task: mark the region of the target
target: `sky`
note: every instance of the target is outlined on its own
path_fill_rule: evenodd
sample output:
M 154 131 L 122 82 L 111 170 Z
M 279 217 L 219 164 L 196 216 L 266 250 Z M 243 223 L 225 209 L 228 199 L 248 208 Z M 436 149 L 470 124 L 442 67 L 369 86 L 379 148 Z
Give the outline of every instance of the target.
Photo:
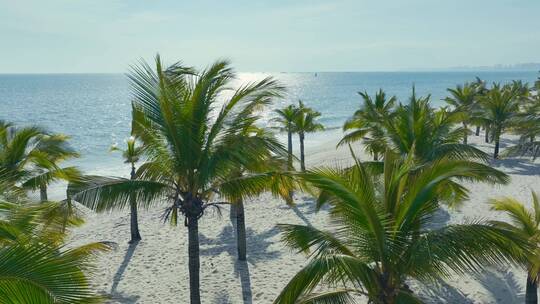
M 97 72 L 110 73 L 123 72 L 140 59 L 151 60 L 158 52 L 167 63 L 179 61 L 201 68 L 220 58 L 230 59 L 237 70 L 246 72 L 385 71 L 540 62 L 540 0 L 380 0 L 376 1 L 356 0 L 223 0 L 219 1 L 199 0 L 158 0 L 150 1 L 126 0 L 0 0 L 0 73 L 78 73 Z

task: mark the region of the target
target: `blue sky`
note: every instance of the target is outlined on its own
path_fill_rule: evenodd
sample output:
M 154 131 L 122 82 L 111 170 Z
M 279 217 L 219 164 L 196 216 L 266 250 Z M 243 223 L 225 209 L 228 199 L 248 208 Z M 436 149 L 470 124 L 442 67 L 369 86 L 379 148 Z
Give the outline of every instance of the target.
M 531 62 L 540 62 L 540 0 L 381 0 L 377 1 L 349 0 L 322 1 L 316 0 L 197 1 L 77 0 L 0 0 L 0 73 L 91 72 L 122 72 L 139 58 L 151 59 L 158 51 L 168 62 L 181 60 L 190 65 L 203 66 L 218 58 L 229 58 L 239 71 L 379 71 L 449 67 L 467 65 L 474 66 Z

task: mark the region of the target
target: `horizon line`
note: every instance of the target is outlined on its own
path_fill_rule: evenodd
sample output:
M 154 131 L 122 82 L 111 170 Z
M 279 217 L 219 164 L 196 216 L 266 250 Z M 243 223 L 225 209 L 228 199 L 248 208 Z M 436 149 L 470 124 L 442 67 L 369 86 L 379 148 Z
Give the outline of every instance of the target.
M 255 73 L 278 74 L 305 74 L 312 73 L 310 74 L 319 73 L 405 73 L 407 72 L 412 73 L 433 72 L 431 73 L 442 72 L 498 72 L 536 72 L 540 73 L 540 69 L 496 68 L 479 67 L 477 68 L 435 68 L 413 69 L 385 70 L 362 70 L 340 71 L 236 71 L 239 73 Z M 0 72 L 0 75 L 4 76 L 9 75 L 17 75 L 21 76 L 28 75 L 116 75 L 127 74 L 127 72 Z

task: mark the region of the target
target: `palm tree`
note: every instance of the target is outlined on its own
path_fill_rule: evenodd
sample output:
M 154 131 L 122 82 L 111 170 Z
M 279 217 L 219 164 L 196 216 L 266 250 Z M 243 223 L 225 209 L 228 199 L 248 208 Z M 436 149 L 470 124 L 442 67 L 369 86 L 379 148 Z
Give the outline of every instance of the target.
M 477 90 L 476 86 L 471 84 L 465 83 L 463 86 L 459 85 L 454 89 L 447 89 L 451 96 L 444 99 L 449 105 L 453 106 L 455 111 L 460 112 L 462 118 L 462 122 L 464 131 L 463 144 L 467 144 L 467 139 L 469 132 L 468 126 L 471 118 L 472 112 L 474 108 L 477 94 Z
M 525 239 L 529 240 L 531 247 L 535 249 L 527 257 L 524 266 L 527 270 L 526 292 L 525 303 L 530 304 L 534 304 L 538 303 L 537 293 L 538 285 L 538 275 L 540 272 L 540 212 L 540 202 L 536 193 L 532 192 L 533 202 L 533 209 L 528 211 L 521 202 L 509 197 L 500 198 L 491 200 L 492 209 L 498 211 L 505 212 L 511 220 L 511 224 L 504 222 L 493 222 L 497 225 L 504 229 L 508 229 L 520 235 Z
M 288 166 L 290 170 L 292 168 L 293 158 L 293 149 L 292 136 L 295 131 L 295 127 L 294 123 L 295 119 L 298 114 L 298 108 L 294 105 L 291 104 L 281 109 L 278 109 L 274 111 L 278 116 L 272 120 L 276 121 L 275 122 L 279 123 L 281 127 L 280 126 L 281 131 L 287 132 L 287 140 L 288 162 Z
M 479 100 L 490 90 L 486 86 L 486 82 L 478 77 L 477 76 L 475 80 L 471 85 L 475 87 L 476 91 L 476 97 L 474 103 L 474 105 L 471 110 L 471 120 L 476 126 L 475 136 L 480 136 L 480 129 L 483 125 L 483 121 L 477 119 L 482 113 L 482 109 L 480 105 Z M 488 137 L 487 127 L 486 130 L 486 140 Z
M 158 55 L 154 71 L 146 62 L 133 68 L 129 76 L 134 94 L 132 119 L 133 133 L 143 144 L 146 163 L 139 167 L 136 180 L 120 179 L 116 178 L 88 188 L 75 196 L 79 201 L 97 211 L 126 207 L 133 193 L 139 205 L 147 206 L 161 201 L 170 204 L 162 216 L 176 226 L 181 216 L 188 231 L 188 250 L 190 293 L 191 304 L 200 303 L 199 262 L 199 244 L 198 221 L 210 207 L 217 207 L 226 203 L 215 199 L 217 194 L 227 197 L 238 197 L 241 186 L 225 188 L 230 183 L 241 184 L 242 178 L 230 181 L 230 173 L 237 168 L 247 168 L 250 164 L 265 161 L 267 151 L 279 152 L 284 149 L 279 142 L 260 138 L 254 134 L 247 135 L 243 132 L 246 125 L 252 125 L 259 117 L 255 112 L 282 95 L 284 88 L 271 78 L 243 85 L 228 95 L 232 81 L 236 75 L 227 61 L 218 61 L 206 69 L 199 72 L 180 63 L 164 68 Z M 221 110 L 214 110 L 221 103 Z
M 68 144 L 69 137 L 61 134 L 51 134 L 41 128 L 35 126 L 19 128 L 8 122 L 0 121 L 0 169 L 10 176 L 11 181 L 21 183 L 24 188 L 35 190 L 40 189 L 40 201 L 48 201 L 47 189 L 47 185 L 58 180 L 76 180 L 80 175 L 79 170 L 75 167 L 60 167 L 60 163 L 66 160 L 78 157 L 78 155 Z
M 540 141 L 537 140 L 540 135 L 540 95 L 538 91 L 533 88 L 529 89 L 529 93 L 524 90 L 529 87 L 518 82 L 514 82 L 512 91 L 517 92 L 521 99 L 520 112 L 515 119 L 512 131 L 521 136 L 518 144 L 505 150 L 504 155 L 507 156 L 519 156 L 530 155 L 534 160 L 540 152 Z
M 495 84 L 491 90 L 484 96 L 480 100 L 483 110 L 483 114 L 481 118 L 486 124 L 490 126 L 491 131 L 491 135 L 495 143 L 493 158 L 498 158 L 500 146 L 500 135 L 515 122 L 519 115 L 519 107 L 520 105 L 515 91 L 506 86 L 501 88 L 500 85 Z
M 524 82 L 520 80 L 511 80 L 513 81 L 506 86 L 509 90 L 513 91 L 517 99 L 522 103 L 527 103 L 529 100 L 530 95 L 531 91 L 531 88 L 529 88 L 529 84 Z
M 460 142 L 464 138 L 465 130 L 461 127 L 456 126 L 462 122 L 461 114 L 444 108 L 436 110 L 430 106 L 430 96 L 424 97 L 417 97 L 414 88 L 408 104 L 398 106 L 392 119 L 385 120 L 384 125 L 385 130 L 390 149 L 396 153 L 403 155 L 414 153 L 418 162 L 430 162 L 444 157 L 456 159 L 471 159 L 488 160 L 487 154 L 476 148 Z
M 519 156 L 530 155 L 534 160 L 540 154 L 540 142 L 538 138 L 540 135 L 540 95 L 532 96 L 530 103 L 525 108 L 523 113 L 516 119 L 513 131 L 521 136 L 518 143 L 504 151 L 504 156 Z
M 295 117 L 294 122 L 294 130 L 298 133 L 299 137 L 300 147 L 300 158 L 301 170 L 305 172 L 305 159 L 304 144 L 305 134 L 319 131 L 324 130 L 324 126 L 320 123 L 317 122 L 317 118 L 321 116 L 321 113 L 314 110 L 308 107 L 306 107 L 302 101 L 299 101 L 298 113 Z
M 274 196 L 284 199 L 288 205 L 292 205 L 292 198 L 291 194 L 292 190 L 297 187 L 288 175 L 281 172 L 274 172 L 271 170 L 281 170 L 286 162 L 284 158 L 269 157 L 268 159 L 264 160 L 257 164 L 243 170 L 231 172 L 231 179 L 227 184 L 222 187 L 222 193 L 231 202 L 231 218 L 235 220 L 238 260 L 242 261 L 246 261 L 247 257 L 247 244 L 244 201 L 247 198 L 252 198 L 257 196 L 266 191 L 270 191 Z
M 131 136 L 127 141 L 127 146 L 125 150 L 122 150 L 115 146 L 111 147 L 111 151 L 121 151 L 124 159 L 124 162 L 131 165 L 130 179 L 135 181 L 136 177 L 136 169 L 135 164 L 139 161 L 142 154 L 142 147 L 137 145 L 136 137 Z M 131 238 L 129 243 L 136 243 L 142 239 L 139 231 L 138 222 L 138 216 L 137 203 L 135 199 L 135 195 L 132 194 L 130 200 L 130 226 Z
M 380 155 L 386 151 L 388 144 L 385 137 L 384 126 L 384 121 L 392 118 L 394 108 L 397 101 L 395 95 L 387 100 L 385 92 L 381 89 L 375 95 L 374 100 L 369 96 L 367 92 L 359 92 L 363 99 L 363 103 L 360 109 L 355 112 L 351 118 L 346 121 L 343 127 L 343 131 L 348 131 L 338 144 L 338 146 L 362 140 L 366 150 L 373 155 L 373 159 L 377 161 Z
M 231 213 L 231 219 L 236 219 L 236 235 L 238 259 L 245 262 L 247 258 L 247 244 L 245 219 L 244 198 L 242 194 L 252 197 L 258 195 L 266 190 L 270 190 L 276 196 L 281 196 L 288 204 L 292 203 L 291 189 L 293 188 L 289 181 L 285 183 L 274 175 L 265 174 L 268 172 L 279 171 L 288 166 L 288 157 L 291 155 L 287 153 L 287 160 L 285 157 L 285 151 L 273 150 L 269 148 L 275 140 L 274 135 L 266 129 L 247 124 L 242 132 L 246 137 L 255 136 L 262 141 L 269 141 L 264 145 L 260 145 L 260 151 L 256 152 L 261 155 L 261 161 L 250 163 L 231 171 L 229 179 L 232 181 L 227 188 L 222 188 L 222 195 L 227 196 L 232 203 L 230 207 Z M 247 186 L 244 179 L 246 177 L 259 182 L 251 187 L 249 191 L 238 191 L 237 187 L 243 187 Z M 240 181 L 240 184 L 235 184 L 231 187 L 235 181 Z M 262 187 L 257 190 L 255 186 Z M 251 121 L 255 123 L 256 119 Z
M 42 303 L 46 304 L 61 303 L 101 303 L 104 298 L 93 292 L 85 273 L 92 269 L 91 259 L 96 253 L 110 248 L 107 244 L 101 243 L 91 244 L 66 250 L 63 246 L 65 235 L 58 227 L 64 225 L 64 219 L 57 217 L 57 211 L 62 205 L 54 202 L 48 202 L 37 205 L 29 203 L 26 199 L 25 194 L 21 189 L 13 187 L 8 179 L 9 174 L 5 171 L 0 171 L 0 303 Z M 72 218 L 68 225 L 80 224 L 80 219 Z
M 486 171 L 493 171 L 488 166 L 462 160 L 443 159 L 418 167 L 412 154 L 405 160 L 388 152 L 384 158 L 384 167 L 361 163 L 357 160 L 356 165 L 348 169 L 325 168 L 311 170 L 299 175 L 303 180 L 320 191 L 319 204 L 329 204 L 332 227 L 327 230 L 320 230 L 312 226 L 294 225 L 280 225 L 285 243 L 293 249 L 309 254 L 310 260 L 287 284 L 274 303 L 352 303 L 355 296 L 366 296 L 371 303 L 421 303 L 407 284 L 407 280 L 430 281 L 438 279 L 452 273 L 477 272 L 487 265 L 503 265 L 521 260 L 520 248 L 527 248 L 527 242 L 514 232 L 483 221 L 476 221 L 470 224 L 453 224 L 435 228 L 429 226 L 442 198 L 447 194 L 444 190 L 449 181 L 460 179 L 493 182 L 505 182 L 508 178 L 500 171 L 495 179 L 487 178 Z

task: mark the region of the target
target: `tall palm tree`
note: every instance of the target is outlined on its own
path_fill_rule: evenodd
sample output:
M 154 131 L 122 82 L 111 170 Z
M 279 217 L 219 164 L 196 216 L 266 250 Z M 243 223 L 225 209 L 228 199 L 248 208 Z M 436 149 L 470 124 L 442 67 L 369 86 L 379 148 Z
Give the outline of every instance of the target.
M 268 149 L 273 144 L 261 145 L 258 152 L 261 156 L 261 160 L 258 162 L 249 163 L 230 171 L 230 178 L 229 186 L 222 189 L 222 195 L 227 196 L 232 203 L 230 208 L 231 212 L 231 218 L 236 220 L 236 235 L 238 259 L 245 262 L 247 258 L 247 243 L 245 217 L 244 200 L 246 195 L 253 197 L 269 189 L 275 195 L 284 198 L 287 203 L 292 203 L 291 189 L 293 188 L 290 182 L 286 182 L 275 175 L 268 175 L 267 172 L 272 172 L 281 171 L 288 166 L 288 158 L 290 155 L 285 156 L 285 151 L 274 150 Z M 246 137 L 252 136 L 256 136 L 258 140 L 271 142 L 275 141 L 274 135 L 266 129 L 258 127 L 254 124 L 251 125 L 247 124 L 242 132 Z M 259 183 L 248 185 L 251 186 L 250 191 L 238 191 L 237 187 L 246 187 L 246 177 Z M 255 186 L 261 187 L 256 191 Z M 253 119 L 253 124 L 257 121 Z M 240 180 L 240 183 L 234 183 Z
M 430 281 L 444 277 L 451 272 L 461 273 L 481 271 L 484 266 L 518 261 L 523 257 L 519 248 L 527 248 L 527 242 L 514 232 L 483 221 L 476 221 L 470 224 L 455 224 L 434 228 L 429 226 L 442 198 L 446 195 L 444 189 L 451 180 L 458 179 L 494 182 L 503 182 L 508 179 L 501 171 L 495 179 L 487 178 L 486 171 L 492 171 L 488 166 L 462 160 L 443 159 L 418 167 L 412 155 L 404 160 L 391 153 L 386 153 L 383 167 L 357 161 L 356 165 L 348 169 L 325 168 L 310 170 L 299 176 L 306 182 L 320 191 L 319 204 L 329 204 L 332 227 L 327 230 L 320 230 L 312 226 L 294 225 L 280 225 L 285 243 L 294 249 L 309 254 L 310 260 L 287 284 L 274 303 L 353 303 L 354 296 L 366 296 L 371 303 L 421 303 L 407 284 L 408 280 Z
M 190 290 L 190 300 L 192 304 L 200 303 L 199 267 L 200 269 L 198 222 L 208 208 L 218 206 L 226 202 L 217 201 L 216 194 L 239 197 L 231 192 L 240 191 L 241 187 L 230 187 L 225 191 L 226 185 L 232 182 L 229 178 L 230 172 L 240 167 L 249 167 L 249 164 L 264 161 L 267 151 L 280 151 L 284 149 L 279 142 L 261 138 L 253 134 L 246 135 L 243 131 L 246 125 L 252 125 L 259 117 L 255 112 L 282 95 L 284 88 L 271 78 L 243 85 L 231 93 L 231 81 L 237 76 L 226 61 L 218 61 L 205 70 L 198 71 L 178 63 L 164 68 L 158 55 L 155 70 L 144 62 L 133 68 L 129 76 L 134 96 L 133 103 L 133 134 L 143 143 L 145 162 L 137 171 L 138 180 L 116 179 L 87 188 L 74 197 L 84 204 L 97 211 L 125 207 L 133 193 L 138 204 L 145 206 L 158 202 L 165 202 L 170 204 L 162 216 L 176 225 L 181 217 L 188 230 L 188 255 Z M 237 185 L 241 178 L 234 181 Z M 216 109 L 221 104 L 221 110 Z
M 540 272 L 540 202 L 537 194 L 532 192 L 533 202 L 533 210 L 526 210 L 524 204 L 512 198 L 507 197 L 491 200 L 492 208 L 494 210 L 503 212 L 507 214 L 511 220 L 511 224 L 504 222 L 493 222 L 502 228 L 510 230 L 520 235 L 525 239 L 529 240 L 531 247 L 535 249 L 527 257 L 523 266 L 527 269 L 527 273 L 525 303 L 530 304 L 534 304 L 538 303 L 537 291 L 538 289 L 538 275 Z
M 476 97 L 474 103 L 474 105 L 471 110 L 471 116 L 470 118 L 472 123 L 476 125 L 475 135 L 478 136 L 480 135 L 480 129 L 483 125 L 483 121 L 477 119 L 482 113 L 482 109 L 479 101 L 489 90 L 486 85 L 486 82 L 478 77 L 476 77 L 475 81 L 470 84 L 475 87 L 476 91 Z M 488 132 L 486 127 L 486 133 L 486 138 L 488 138 Z
M 367 92 L 359 92 L 363 100 L 361 108 L 354 113 L 352 117 L 345 122 L 343 129 L 346 133 L 338 144 L 338 146 L 362 140 L 366 150 L 373 155 L 373 159 L 377 161 L 380 155 L 386 151 L 388 144 L 385 137 L 384 126 L 385 120 L 392 119 L 393 111 L 397 100 L 395 96 L 387 99 L 384 91 L 381 89 L 375 94 L 375 98 L 370 97 Z
M 295 131 L 295 127 L 294 123 L 295 119 L 298 114 L 298 108 L 294 105 L 291 104 L 281 109 L 277 109 L 274 111 L 278 116 L 272 120 L 280 124 L 280 129 L 285 132 L 287 132 L 287 142 L 288 160 L 288 164 L 290 170 L 293 162 L 293 149 L 292 136 Z
M 514 132 L 520 135 L 519 143 L 503 151 L 505 156 L 522 156 L 526 155 L 531 156 L 534 160 L 540 153 L 540 143 L 539 139 L 540 135 L 540 95 L 531 96 L 530 103 L 525 106 L 520 116 L 516 120 L 513 129 Z
M 424 97 L 418 97 L 413 87 L 413 92 L 407 104 L 399 104 L 392 119 L 386 120 L 384 124 L 385 131 L 387 135 L 390 149 L 399 154 L 406 155 L 413 152 L 418 162 L 430 162 L 445 157 L 457 159 L 473 159 L 488 160 L 487 154 L 472 146 L 461 143 L 461 141 L 464 137 L 465 130 L 457 125 L 462 122 L 461 113 L 450 111 L 444 107 L 438 110 L 431 107 L 430 102 L 430 96 Z
M 304 146 L 305 134 L 324 130 L 324 127 L 321 123 L 317 122 L 317 118 L 321 116 L 321 113 L 310 108 L 305 106 L 303 102 L 299 100 L 298 112 L 294 120 L 294 130 L 298 133 L 299 137 L 300 147 L 300 158 L 301 170 L 305 172 L 305 152 Z
M 234 211 L 231 212 L 231 218 L 236 221 L 236 235 L 238 260 L 243 261 L 247 261 L 247 243 L 244 200 L 247 198 L 252 198 L 257 196 L 264 192 L 269 191 L 276 197 L 283 198 L 290 206 L 292 203 L 291 191 L 297 187 L 289 175 L 280 172 L 272 171 L 277 170 L 281 171 L 285 162 L 284 158 L 269 157 L 268 159 L 262 161 L 258 164 L 251 166 L 242 170 L 231 172 L 231 179 L 227 184 L 222 186 L 222 193 L 231 203 L 231 207 Z
M 519 107 L 520 105 L 519 100 L 516 96 L 516 92 L 507 86 L 502 87 L 496 83 L 491 90 L 480 100 L 483 110 L 482 120 L 491 127 L 491 135 L 495 144 L 493 158 L 499 158 L 500 140 L 501 134 L 513 124 L 519 115 Z
M 28 202 L 23 191 L 12 186 L 10 181 L 5 179 L 10 175 L 5 171 L 0 171 L 0 303 L 42 303 L 46 304 L 61 303 L 102 303 L 103 297 L 94 293 L 85 274 L 92 269 L 91 259 L 97 252 L 109 249 L 109 245 L 102 243 L 96 243 L 70 249 L 63 248 L 65 235 L 58 227 L 64 225 L 63 218 L 57 217 L 57 210 L 61 205 L 54 202 L 48 202 L 36 205 Z M 79 224 L 80 220 L 74 218 L 69 224 Z
M 450 105 L 454 107 L 455 111 L 460 112 L 462 119 L 463 129 L 464 131 L 463 144 L 467 144 L 467 142 L 469 131 L 468 126 L 471 119 L 473 108 L 474 110 L 477 93 L 477 87 L 472 84 L 466 83 L 463 85 L 458 85 L 455 89 L 449 88 L 446 90 L 452 95 L 444 99 Z
M 78 157 L 78 153 L 71 148 L 68 143 L 69 137 L 61 134 L 52 134 L 41 128 L 35 126 L 25 127 L 16 127 L 11 123 L 0 121 L 0 170 L 3 170 L 9 176 L 13 183 L 17 182 L 27 189 L 40 190 L 40 201 L 48 201 L 47 186 L 51 183 L 58 180 L 74 180 L 80 176 L 79 170 L 75 167 L 60 167 L 60 163 L 66 160 Z
M 135 181 L 136 177 L 136 169 L 135 164 L 139 161 L 143 151 L 142 147 L 137 144 L 136 138 L 132 136 L 126 142 L 127 145 L 125 150 L 120 150 L 117 146 L 113 146 L 110 151 L 121 151 L 125 163 L 131 165 L 130 179 Z M 138 214 L 136 198 L 134 194 L 131 194 L 130 201 L 130 228 L 131 238 L 129 243 L 135 243 L 141 240 L 142 238 L 139 231 L 138 220 Z

